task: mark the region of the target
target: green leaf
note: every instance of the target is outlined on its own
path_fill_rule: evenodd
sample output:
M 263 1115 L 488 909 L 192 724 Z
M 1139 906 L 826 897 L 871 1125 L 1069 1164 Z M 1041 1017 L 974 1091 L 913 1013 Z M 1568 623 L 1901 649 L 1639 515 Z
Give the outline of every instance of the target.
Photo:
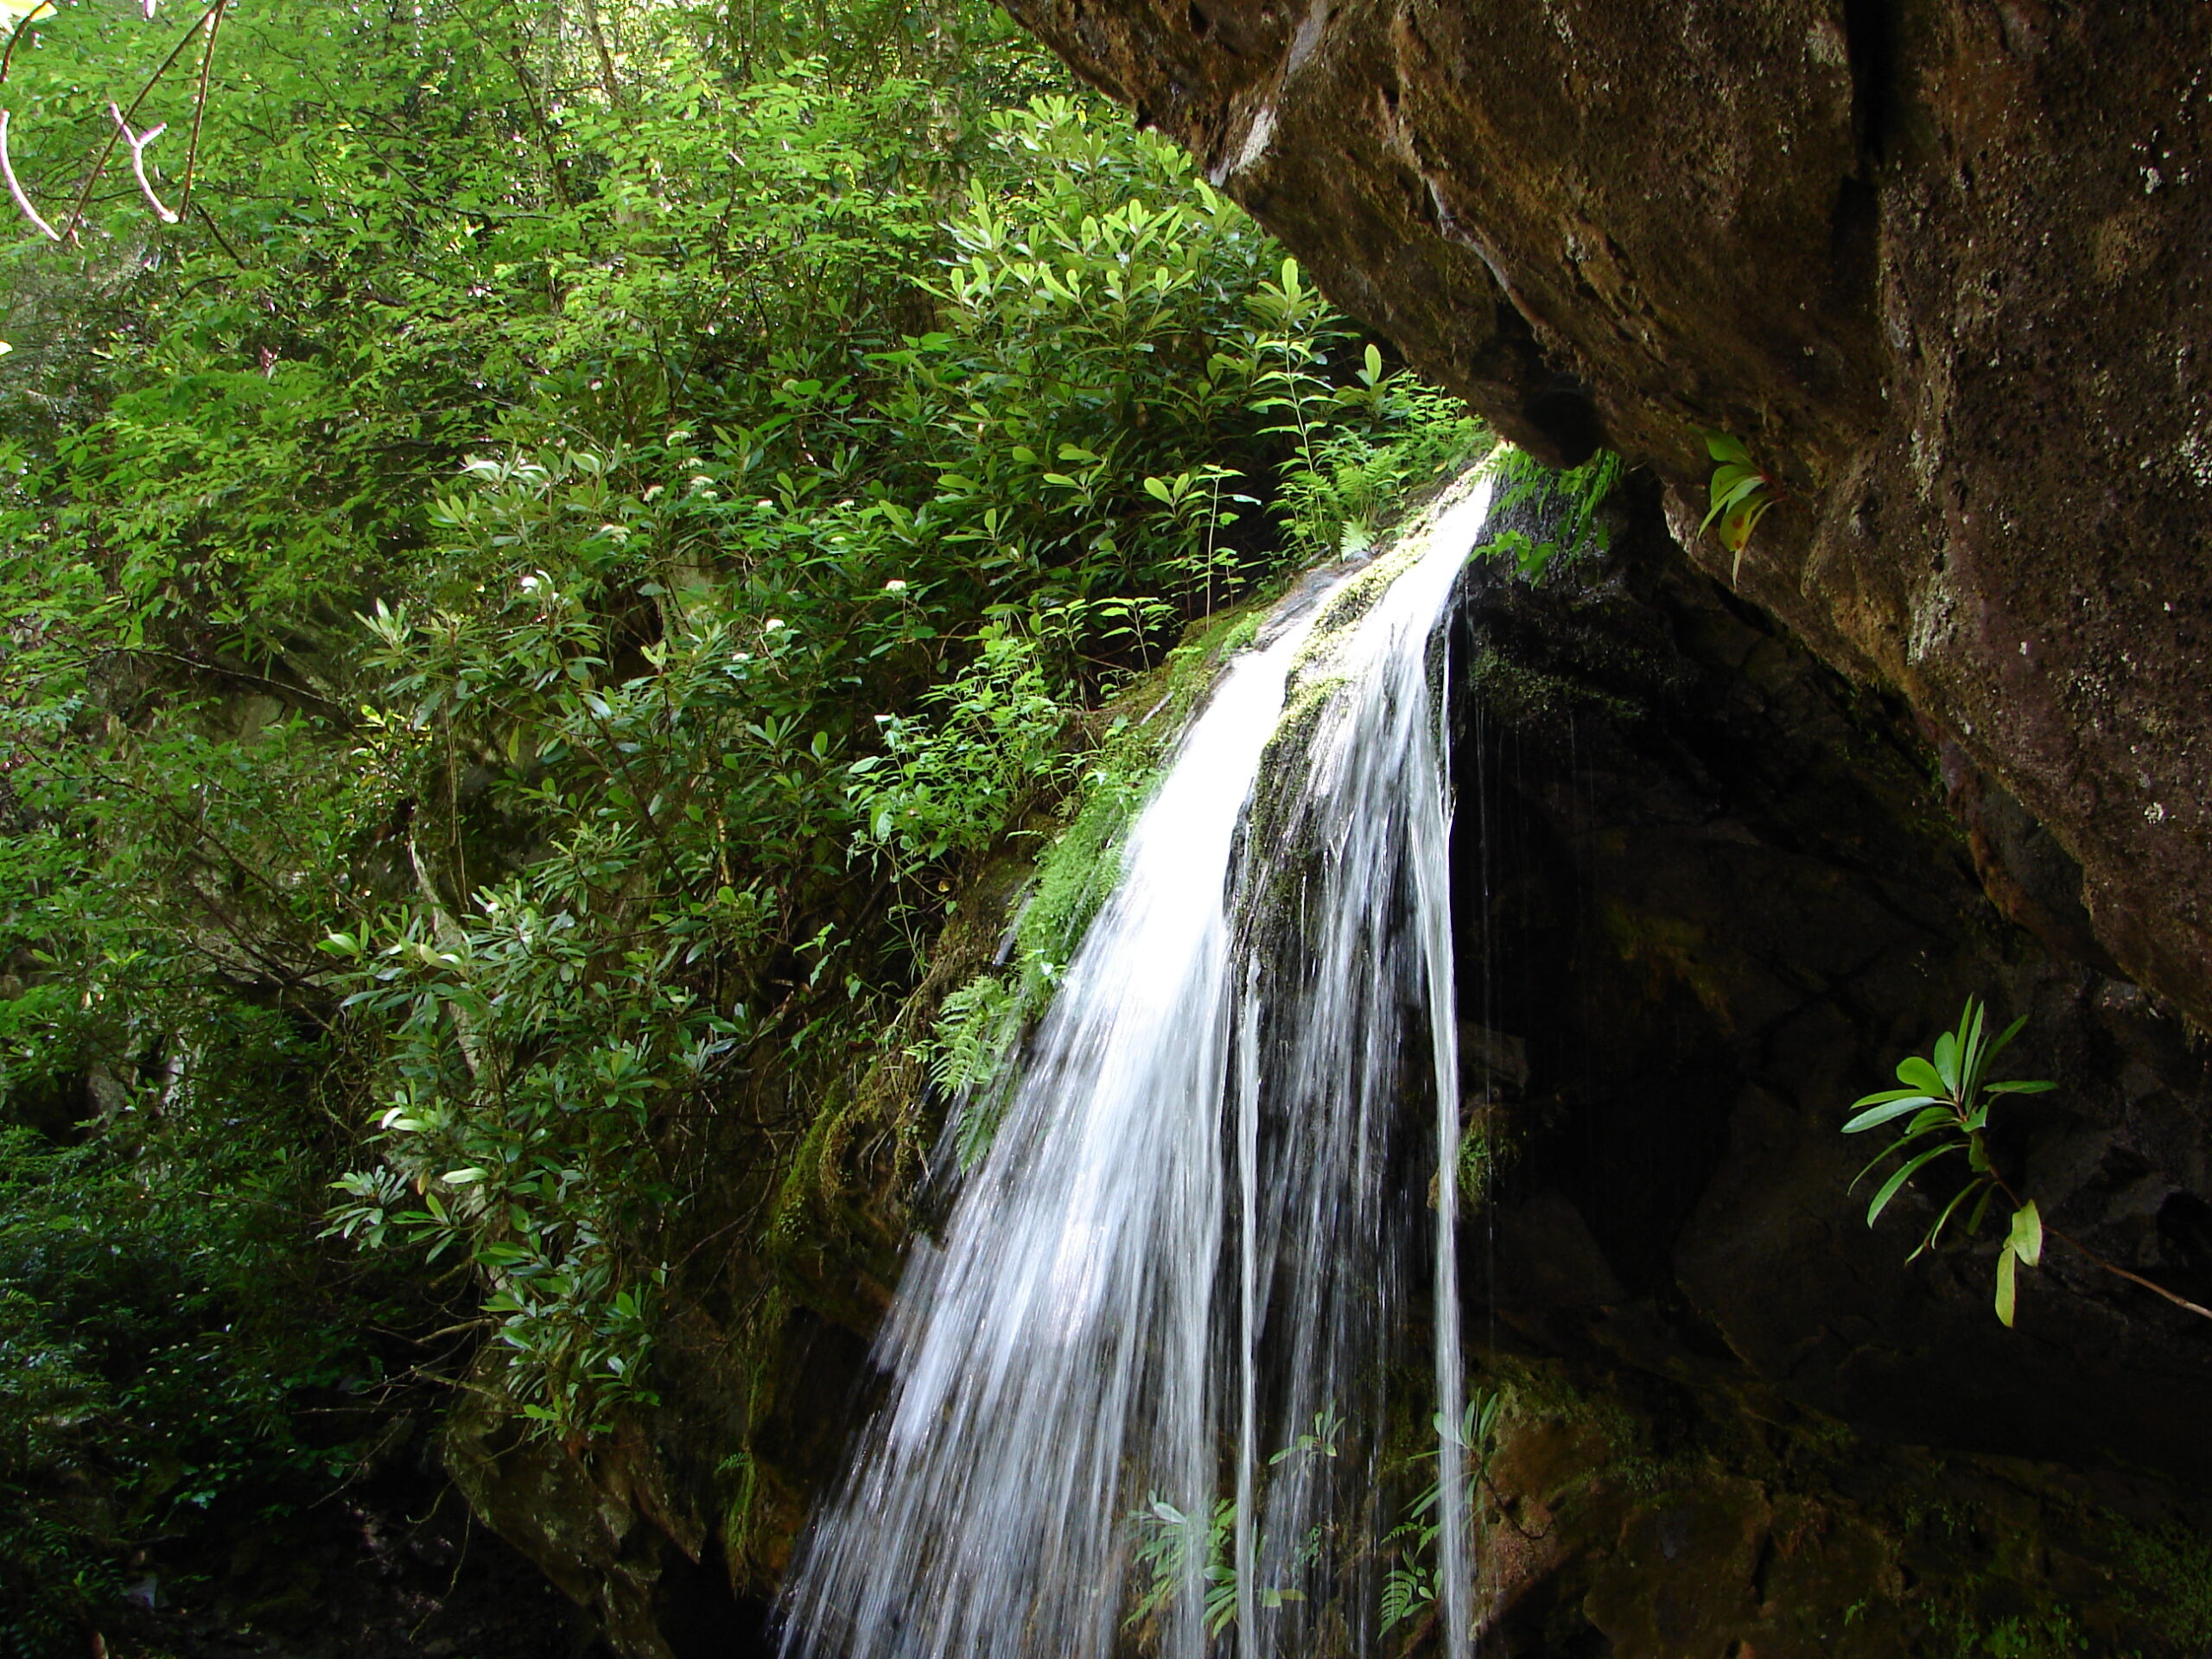
M 1932 1096 L 1942 1096 L 1945 1088 L 1944 1080 L 1925 1057 L 1909 1056 L 1898 1063 L 1896 1072 L 1900 1082 L 1911 1088 L 1918 1089 Z
M 1699 521 L 1698 531 L 1705 531 L 1712 526 L 1712 521 L 1732 511 L 1737 504 L 1737 494 L 1725 489 L 1715 480 L 1712 490 L 1712 505 L 1706 512 L 1706 518 Z
M 2052 1090 L 2057 1086 L 2056 1083 L 2049 1080 L 2017 1080 L 1995 1083 L 1986 1085 L 1985 1092 L 1991 1094 L 2037 1094 Z
M 2023 1015 L 2015 1019 L 1988 1047 L 1986 1058 L 1993 1058 L 2009 1045 L 2027 1023 L 2027 1015 Z
M 1933 1098 L 1932 1095 L 1909 1088 L 1900 1088 L 1876 1091 L 1860 1097 L 1847 1109 L 1856 1112 L 1870 1106 L 1902 1099 L 1916 1093 L 1922 1093 L 1923 1097 Z
M 2037 1204 L 2031 1198 L 2014 1214 L 2007 1248 L 2029 1267 L 2038 1266 L 2044 1241 L 2044 1229 Z
M 1867 1222 L 1870 1228 L 1912 1174 L 1934 1160 L 1956 1149 L 1954 1145 L 1945 1144 L 1922 1154 L 1907 1163 L 1893 1174 L 1878 1192 L 1868 1211 Z
M 1963 1202 L 1985 1186 L 1983 1183 L 1971 1183 L 1959 1191 L 1946 1205 L 1919 1245 L 1907 1258 L 1908 1263 L 1931 1249 L 1937 1243 L 1944 1229 Z
M 1959 1045 L 1957 1037 L 1954 1033 L 1945 1032 L 1937 1038 L 1932 1054 L 1933 1065 L 1945 1088 L 1955 1096 L 1959 1090 Z
M 1871 1173 L 1886 1160 L 1916 1141 L 1925 1139 L 1926 1130 L 1908 1129 L 1905 1133 L 1878 1154 L 1864 1166 L 1850 1185 L 1853 1189 Z M 1955 1146 L 1961 1143 L 1952 1141 L 1946 1144 Z
M 1954 1127 L 1956 1122 L 1955 1108 L 1948 1102 L 1926 1106 L 1914 1117 L 1907 1131 L 1914 1135 L 1923 1135 L 1937 1128 Z
M 1723 544 L 1732 552 L 1740 555 L 1759 521 L 1772 505 L 1771 499 L 1763 498 L 1747 502 L 1738 502 L 1723 517 L 1719 533 Z
M 1754 469 L 1727 465 L 1717 470 L 1710 481 L 1710 498 L 1716 510 L 1735 504 L 1758 491 L 1764 483 L 1764 476 Z
M 1886 1103 L 1860 1113 L 1845 1124 L 1842 1132 L 1848 1134 L 1859 1133 L 1930 1105 L 1930 1097 L 1925 1095 L 1897 1090 L 1897 1096 Z M 1942 1115 L 1946 1118 L 1949 1116 L 1947 1111 Z
M 1994 1301 L 1997 1316 L 2004 1325 L 2010 1329 L 2014 1324 L 2016 1297 L 2016 1259 L 2009 1244 L 1999 1255 L 1997 1264 Z
M 1751 459 L 1748 450 L 1741 442 L 1720 430 L 1707 430 L 1703 435 L 1709 457 L 1717 462 L 1732 462 L 1749 467 Z

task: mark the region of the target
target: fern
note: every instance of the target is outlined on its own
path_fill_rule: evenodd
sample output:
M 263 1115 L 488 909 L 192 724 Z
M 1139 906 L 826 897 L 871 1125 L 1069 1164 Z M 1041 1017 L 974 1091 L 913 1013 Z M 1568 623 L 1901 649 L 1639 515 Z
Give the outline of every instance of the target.
M 1412 1618 L 1436 1599 L 1436 1576 L 1433 1571 L 1415 1564 L 1390 1568 L 1385 1574 L 1381 1599 L 1379 1634 L 1386 1634 L 1395 1626 Z
M 1387 1542 L 1402 1543 L 1401 1562 L 1384 1574 L 1379 1634 L 1384 1634 L 1435 1599 L 1438 1587 L 1438 1571 L 1421 1560 L 1440 1535 L 1443 1485 L 1440 1465 L 1438 1475 L 1412 1500 L 1401 1523 L 1388 1535 Z M 1464 1461 L 1464 1500 L 1467 1522 L 1471 1526 L 1476 1492 L 1492 1452 L 1503 1400 L 1497 1391 L 1478 1391 L 1468 1399 L 1457 1425 L 1448 1424 L 1440 1412 L 1432 1419 L 1440 1440 L 1440 1451 L 1423 1453 L 1415 1461 L 1435 1460 L 1445 1445 L 1456 1448 Z
M 1518 528 L 1502 529 L 1487 545 L 1486 551 L 1512 559 L 1520 575 L 1532 582 L 1540 580 L 1554 562 L 1589 551 L 1603 552 L 1609 544 L 1609 532 L 1596 514 L 1622 478 L 1623 465 L 1618 455 L 1604 451 L 1578 467 L 1563 470 L 1548 467 L 1522 451 L 1502 446 L 1493 466 L 1496 485 L 1491 508 L 1493 523 L 1520 506 L 1555 505 L 1559 512 L 1549 534 L 1540 539 Z

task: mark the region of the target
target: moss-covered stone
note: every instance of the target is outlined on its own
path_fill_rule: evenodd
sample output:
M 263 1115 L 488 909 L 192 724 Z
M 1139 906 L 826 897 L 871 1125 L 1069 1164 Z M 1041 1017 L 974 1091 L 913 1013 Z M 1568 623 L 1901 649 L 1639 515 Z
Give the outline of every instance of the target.
M 1834 1422 L 1789 1413 L 1759 1416 L 1737 1400 L 1707 1396 L 1562 1362 L 1503 1361 L 1484 1378 L 1505 1401 L 1476 1508 L 1480 1537 L 1477 1608 L 1491 1651 L 1507 1658 L 1599 1651 L 1620 1659 L 1745 1659 L 1745 1656 L 1915 1656 L 1916 1659 L 2050 1659 L 2080 1655 L 2196 1656 L 2207 1639 L 2208 1512 L 2179 1510 L 2162 1483 L 2016 1460 L 1948 1457 L 1861 1440 Z

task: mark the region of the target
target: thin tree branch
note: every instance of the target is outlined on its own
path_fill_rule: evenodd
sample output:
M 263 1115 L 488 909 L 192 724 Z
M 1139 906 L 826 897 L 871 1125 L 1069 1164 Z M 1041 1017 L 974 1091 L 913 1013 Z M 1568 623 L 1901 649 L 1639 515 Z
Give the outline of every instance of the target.
M 49 239 L 59 242 L 64 239 L 62 234 L 58 232 L 40 215 L 15 172 L 7 148 L 7 131 L 11 112 L 0 108 L 0 172 L 16 206 L 34 226 Z
M 2080 1241 L 2045 1223 L 2043 1229 L 2049 1236 L 2069 1246 L 2094 1266 L 2148 1290 L 2183 1309 L 2212 1320 L 2212 1311 L 2113 1262 Z M 2010 1185 L 1993 1172 L 1991 1179 L 2016 1210 L 2025 1207 L 2025 1201 Z
M 198 205 L 196 210 L 219 247 L 243 270 L 251 269 L 217 222 L 209 214 L 203 205 Z
M 201 129 L 209 93 L 209 82 L 216 42 L 228 0 L 216 0 L 208 15 L 210 18 L 200 68 L 180 203 L 180 209 L 188 207 L 194 181 Z
M 144 148 L 166 130 L 166 123 L 158 124 L 141 135 L 134 134 L 117 105 L 111 100 L 110 113 L 130 150 L 133 172 L 143 194 L 159 219 L 164 223 L 177 223 L 181 215 L 167 207 L 159 200 L 145 169 Z
M 193 22 L 143 86 L 129 107 L 123 111 L 123 124 L 127 127 L 149 94 L 181 55 L 197 31 L 221 11 L 228 0 L 215 0 L 215 3 Z M 60 239 L 75 239 L 93 190 L 122 135 L 112 133 L 81 188 Z M 195 111 L 195 134 L 199 114 Z
M 50 5 L 37 5 L 22 16 L 10 33 L 4 51 L 0 51 L 0 84 L 3 84 L 17 44 L 32 22 L 53 13 Z

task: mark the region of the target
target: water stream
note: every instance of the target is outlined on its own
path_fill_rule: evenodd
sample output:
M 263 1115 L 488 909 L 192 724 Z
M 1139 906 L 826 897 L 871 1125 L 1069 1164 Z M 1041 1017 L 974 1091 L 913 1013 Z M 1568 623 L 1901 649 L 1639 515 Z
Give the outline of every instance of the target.
M 1173 1659 L 1374 1649 L 1377 1624 L 1376 1542 L 1401 1517 L 1384 1502 L 1383 1424 L 1409 1357 L 1433 1376 L 1435 1421 L 1456 1426 L 1464 1409 L 1452 1235 L 1459 1102 L 1448 887 L 1449 803 L 1439 624 L 1488 509 L 1486 480 L 1449 494 L 1380 558 L 1271 624 L 1228 669 L 1127 837 L 1119 885 L 1090 928 L 1035 1036 L 988 1155 L 968 1178 L 937 1244 L 918 1241 L 877 1351 L 890 1391 L 802 1548 L 785 1601 L 786 1659 L 1103 1659 L 1134 1631 Z M 1462 1457 L 1440 1446 L 1429 1567 L 1444 1652 L 1469 1649 Z M 1430 1351 L 1408 1355 L 1408 1332 L 1433 1334 Z M 1433 1101 L 1433 1134 L 1408 1105 Z

